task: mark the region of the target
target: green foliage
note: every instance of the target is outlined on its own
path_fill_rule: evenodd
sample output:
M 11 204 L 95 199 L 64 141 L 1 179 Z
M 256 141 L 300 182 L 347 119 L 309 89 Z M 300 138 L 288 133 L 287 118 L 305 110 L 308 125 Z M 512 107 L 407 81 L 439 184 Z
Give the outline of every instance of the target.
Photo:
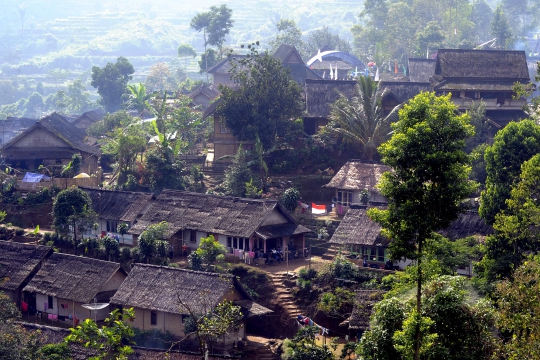
M 246 186 L 245 193 L 247 198 L 251 198 L 258 199 L 262 197 L 263 189 L 259 190 L 256 185 L 256 184 L 253 183 L 253 179 L 252 179 L 244 185 Z
M 333 278 L 339 280 L 355 280 L 358 275 L 358 269 L 356 265 L 349 261 L 342 255 L 337 255 L 334 259 L 330 266 L 330 272 Z
M 208 309 L 205 313 L 198 313 L 187 305 L 179 297 L 180 308 L 190 314 L 184 321 L 184 326 L 186 326 L 186 336 L 195 335 L 199 343 L 200 356 L 204 356 L 208 342 L 214 339 L 219 338 L 233 331 L 236 331 L 238 323 L 243 317 L 240 307 L 235 305 L 230 301 L 224 301 L 216 305 L 207 303 L 207 297 L 201 293 L 201 308 Z
M 71 159 L 68 165 L 64 165 L 64 166 L 61 173 L 61 177 L 66 177 L 71 178 L 79 173 L 81 164 L 82 162 L 82 156 L 79 154 L 73 154 Z
M 360 192 L 360 202 L 365 205 L 366 205 L 370 202 L 369 201 L 371 195 L 369 191 L 370 190 L 365 189 Z
M 320 49 L 326 46 L 333 50 L 337 50 L 349 53 L 353 51 L 348 41 L 341 38 L 338 34 L 334 34 L 330 32 L 328 26 L 321 27 L 323 28 L 312 31 L 307 38 L 303 51 L 303 53 L 306 57 L 310 57 L 316 55 Z
M 283 353 L 281 358 L 284 360 L 330 360 L 334 359 L 333 352 L 332 352 L 336 347 L 333 341 L 328 345 L 325 344 L 321 346 L 317 345 L 315 341 L 315 335 L 319 333 L 320 331 L 319 327 L 307 326 L 306 327 L 300 328 L 296 335 L 291 340 L 287 339 L 283 342 Z
M 203 261 L 201 256 L 196 252 L 193 252 L 188 255 L 188 267 L 193 270 L 198 271 L 204 270 L 203 269 Z
M 284 207 L 291 213 L 293 213 L 298 205 L 298 201 L 300 200 L 300 192 L 295 188 L 288 188 L 283 194 L 280 200 Z
M 510 194 L 510 198 L 506 201 L 507 209 L 502 211 L 496 216 L 494 225 L 495 233 L 487 238 L 484 248 L 486 254 L 480 263 L 476 264 L 475 269 L 478 273 L 479 277 L 484 279 L 483 285 L 487 286 L 484 290 L 490 291 L 489 284 L 495 281 L 510 278 L 513 272 L 521 263 L 530 252 L 536 252 L 540 243 L 540 239 L 537 232 L 537 228 L 540 221 L 540 203 L 537 195 L 540 181 L 540 155 L 537 154 L 522 164 L 518 183 L 513 186 Z
M 134 73 L 134 69 L 131 63 L 124 57 L 119 57 L 114 64 L 109 62 L 103 69 L 96 66 L 92 66 L 92 80 L 91 85 L 96 88 L 98 93 L 101 97 L 101 103 L 109 113 L 119 110 L 123 101 L 122 100 L 123 96 L 127 93 L 127 87 L 128 81 L 132 79 L 132 74 Z
M 219 262 L 223 260 L 226 253 L 226 248 L 215 239 L 213 235 L 211 235 L 205 238 L 201 238 L 198 249 L 195 251 L 200 258 L 201 258 L 209 269 L 215 262 Z
M 486 120 L 486 103 L 482 100 L 474 101 L 472 102 L 467 111 L 471 119 L 471 125 L 473 125 L 475 129 L 475 135 L 466 140 L 466 151 L 470 153 L 472 150 L 480 145 L 488 142 L 489 136 L 489 129 L 490 125 Z
M 0 358 L 3 360 L 39 360 L 38 351 L 40 344 L 40 340 L 37 333 L 28 331 L 21 325 L 15 322 L 20 320 L 21 315 L 16 306 L 7 295 L 0 291 Z
M 518 181 L 522 163 L 530 159 L 531 157 L 540 152 L 540 127 L 531 120 L 525 120 L 518 122 L 511 122 L 503 129 L 496 133 L 493 145 L 486 149 L 484 157 L 486 165 L 487 178 L 486 179 L 486 190 L 482 192 L 481 197 L 480 215 L 490 224 L 494 223 L 496 215 L 501 211 L 507 208 L 506 200 L 510 197 L 510 192 L 513 185 Z
M 241 144 L 232 160 L 232 164 L 226 169 L 223 185 L 226 194 L 239 197 L 245 197 L 246 185 L 252 179 L 252 175 L 247 165 L 246 157 L 246 153 Z
M 129 355 L 133 353 L 131 346 L 133 343 L 134 332 L 129 322 L 133 321 L 134 315 L 133 307 L 130 309 L 125 309 L 123 313 L 116 309 L 112 311 L 109 317 L 105 319 L 105 324 L 99 327 L 93 320 L 89 319 L 84 320 L 81 324 L 75 328 L 69 329 L 72 333 L 65 338 L 66 343 L 74 343 L 81 344 L 85 347 L 95 349 L 99 352 L 99 355 L 91 358 L 92 360 L 109 359 L 115 359 L 122 360 L 127 359 Z
M 177 158 L 169 147 L 161 146 L 156 146 L 145 153 L 143 177 L 142 183 L 150 185 L 151 190 L 160 190 L 166 188 L 183 190 L 185 187 L 185 182 L 183 178 L 184 163 Z
M 92 202 L 88 194 L 83 190 L 72 187 L 64 190 L 58 193 L 53 202 L 53 215 L 54 219 L 53 224 L 57 231 L 61 231 L 65 233 L 71 231 L 73 235 L 74 245 L 77 246 L 77 234 L 91 228 L 97 217 L 92 208 Z
M 120 247 L 119 243 L 114 239 L 108 236 L 106 236 L 102 238 L 102 243 L 105 249 L 105 254 L 108 260 L 112 261 L 116 260 L 119 255 Z
M 303 58 L 306 58 L 310 55 L 303 52 L 305 44 L 301 37 L 302 37 L 302 31 L 298 27 L 294 20 L 286 19 L 280 19 L 276 24 L 276 26 L 278 33 L 275 38 L 276 39 L 270 41 L 271 53 L 275 53 L 282 44 L 285 44 L 293 46 L 301 53 Z
M 471 151 L 470 155 L 471 165 L 471 170 L 470 179 L 480 184 L 481 189 L 485 188 L 487 177 L 485 158 L 485 153 L 489 145 L 486 143 L 484 143 L 479 145 Z
M 39 349 L 39 355 L 43 356 L 44 359 L 51 360 L 71 360 L 71 351 L 66 343 L 61 343 L 59 344 L 49 344 L 45 345 Z
M 365 360 L 376 359 L 412 359 L 415 351 L 416 331 L 420 330 L 421 336 L 420 359 L 491 359 L 496 350 L 496 341 L 492 333 L 495 320 L 494 311 L 487 302 L 481 300 L 472 305 L 468 303 L 465 290 L 465 279 L 461 277 L 443 276 L 432 279 L 424 288 L 422 296 L 422 309 L 420 314 L 410 302 L 403 302 L 394 297 L 386 299 L 375 305 L 370 324 L 370 328 L 363 336 L 357 349 L 357 353 Z M 464 332 L 464 327 L 471 330 Z
M 512 280 L 505 280 L 497 285 L 497 303 L 499 314 L 497 321 L 498 326 L 505 336 L 505 341 L 503 346 L 508 359 L 537 359 L 540 355 L 539 348 L 540 324 L 539 320 L 540 310 L 539 306 L 540 302 L 539 296 L 540 292 L 540 262 L 538 257 L 532 257 L 524 261 L 522 265 L 517 268 L 515 272 Z
M 126 103 L 126 108 L 132 108 L 137 109 L 138 112 L 141 113 L 146 109 L 150 108 L 148 101 L 151 97 L 155 95 L 154 93 L 147 93 L 145 85 L 140 82 L 136 85 L 130 85 L 132 84 L 127 85 L 129 92 L 128 99 Z
M 160 263 L 167 262 L 167 256 L 168 244 L 165 240 L 168 229 L 168 223 L 164 221 L 159 223 L 150 225 L 140 234 L 138 241 L 138 247 L 143 260 L 147 263 L 157 262 Z M 165 248 L 165 251 L 162 249 Z
M 341 94 L 339 99 L 335 103 L 330 106 L 331 110 L 330 117 L 331 122 L 327 127 L 330 131 L 338 136 L 343 137 L 344 141 L 351 143 L 356 148 L 362 151 L 363 156 L 368 160 L 372 160 L 377 151 L 377 147 L 386 140 L 390 131 L 390 124 L 397 120 L 398 110 L 402 107 L 397 105 L 388 115 L 382 106 L 382 98 L 388 94 L 388 88 L 383 89 L 379 88 L 377 83 L 370 77 L 359 76 L 355 87 L 354 96 L 349 100 L 347 96 Z
M 206 46 L 209 45 L 217 46 L 219 50 L 221 59 L 223 51 L 223 46 L 226 37 L 232 27 L 234 20 L 232 20 L 232 10 L 228 8 L 225 4 L 218 6 L 211 6 L 209 11 L 205 12 L 199 13 L 191 20 L 190 27 L 199 32 L 203 31 L 205 51 L 206 53 Z
M 258 135 L 264 149 L 271 149 L 276 141 L 276 137 L 284 137 L 290 130 L 293 125 L 293 119 L 300 117 L 302 107 L 301 98 L 301 89 L 291 76 L 289 70 L 284 68 L 281 63 L 267 52 L 259 54 L 255 48 L 255 44 L 249 45 L 250 53 L 246 58 L 237 60 L 233 56 L 230 61 L 231 67 L 231 78 L 240 85 L 235 88 L 220 86 L 221 96 L 222 101 L 218 107 L 217 113 L 222 117 L 232 134 L 242 141 L 253 141 Z
M 497 38 L 497 44 L 499 49 L 504 50 L 508 49 L 513 43 L 513 38 L 508 21 L 504 13 L 501 5 L 499 4 L 495 10 L 491 23 L 491 35 Z
M 91 137 L 101 138 L 107 135 L 107 133 L 112 132 L 119 127 L 127 127 L 135 123 L 134 118 L 124 110 L 111 113 L 105 115 L 103 119 L 93 124 L 88 128 L 87 132 Z
M 474 134 L 473 128 L 469 123 L 468 114 L 455 114 L 456 106 L 450 101 L 450 95 L 438 97 L 433 93 L 425 93 L 415 96 L 399 113 L 399 121 L 391 126 L 394 131 L 391 139 L 379 147 L 383 163 L 392 167 L 393 171 L 384 173 L 379 186 L 382 195 L 391 200 L 387 210 L 372 208 L 367 212 L 374 220 L 382 225 L 384 234 L 391 239 L 390 254 L 393 259 L 404 257 L 415 259 L 420 263 L 424 252 L 423 246 L 434 231 L 448 227 L 459 214 L 459 204 L 474 188 L 468 181 L 469 172 L 468 157 L 464 150 L 466 138 Z M 420 299 L 422 282 L 420 265 L 418 269 L 417 290 L 417 313 L 421 313 L 421 303 Z M 420 349 L 421 339 L 419 335 L 416 339 L 416 360 Z M 416 325 L 417 333 L 421 329 Z
M 331 317 L 340 318 L 346 318 L 350 316 L 350 312 L 351 310 L 356 296 L 355 292 L 344 288 L 337 287 L 335 290 L 321 294 L 318 301 L 317 305 L 317 309 L 324 312 L 327 316 Z
M 181 44 L 178 48 L 177 52 L 179 57 L 190 57 L 194 58 L 197 55 L 195 50 L 191 45 L 187 44 Z

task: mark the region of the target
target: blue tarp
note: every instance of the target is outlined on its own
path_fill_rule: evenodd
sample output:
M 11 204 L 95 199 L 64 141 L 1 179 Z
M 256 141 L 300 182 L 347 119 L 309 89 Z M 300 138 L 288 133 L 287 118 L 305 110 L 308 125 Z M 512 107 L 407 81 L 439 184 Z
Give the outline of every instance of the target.
M 50 177 L 43 174 L 39 174 L 35 173 L 27 172 L 24 177 L 22 181 L 23 182 L 32 183 L 36 183 L 42 181 L 40 180 L 44 180 L 46 181 L 50 180 Z

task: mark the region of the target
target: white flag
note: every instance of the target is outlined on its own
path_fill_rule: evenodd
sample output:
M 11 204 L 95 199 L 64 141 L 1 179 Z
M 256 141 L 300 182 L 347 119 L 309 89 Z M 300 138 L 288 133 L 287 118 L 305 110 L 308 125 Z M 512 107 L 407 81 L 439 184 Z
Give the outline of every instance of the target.
M 378 66 L 376 72 L 375 76 L 374 81 L 379 81 L 380 79 Z

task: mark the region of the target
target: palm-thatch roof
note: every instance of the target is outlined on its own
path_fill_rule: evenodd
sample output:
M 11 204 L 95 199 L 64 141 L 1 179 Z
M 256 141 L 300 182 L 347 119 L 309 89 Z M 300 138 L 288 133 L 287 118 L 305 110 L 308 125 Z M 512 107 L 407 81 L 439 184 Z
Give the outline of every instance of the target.
M 202 116 L 203 118 L 204 119 L 212 115 L 216 112 L 218 107 L 222 102 L 223 100 L 220 98 L 218 98 L 205 109 Z
M 412 58 L 408 59 L 409 76 L 410 82 L 415 82 L 426 83 L 430 82 L 430 78 L 435 74 L 436 59 Z
M 380 86 L 383 88 L 388 88 L 393 96 L 401 103 L 405 102 L 419 94 L 421 92 L 431 91 L 433 90 L 430 83 L 424 83 L 416 82 L 418 83 L 408 82 L 401 82 L 381 81 Z
M 364 206 L 352 205 L 351 206 L 340 223 L 329 241 L 330 244 L 347 245 L 382 246 L 387 247 L 389 243 L 388 239 L 381 235 L 381 226 L 370 219 L 366 212 L 367 210 Z
M 39 265 L 44 258 L 53 252 L 51 247 L 45 246 L 26 244 L 4 241 L 0 241 L 0 289 L 12 291 L 18 289 L 24 282 L 28 281 L 30 276 L 37 270 Z
M 170 267 L 141 264 L 136 264 L 109 303 L 127 307 L 134 307 L 177 314 L 189 314 L 188 310 L 197 313 L 205 313 L 213 309 L 228 293 L 234 289 L 241 293 L 245 299 L 252 300 L 233 275 L 195 271 Z M 184 305 L 180 305 L 180 300 Z
M 100 154 L 100 150 L 86 143 L 85 140 L 86 135 L 83 130 L 78 128 L 69 122 L 63 117 L 55 112 L 42 118 L 33 125 L 9 141 L 3 148 L 4 151 L 8 150 L 11 146 L 17 142 L 22 138 L 35 129 L 40 128 L 52 134 L 63 141 L 67 146 L 72 148 L 72 149 L 92 154 Z M 38 155 L 43 156 L 43 153 Z
M 345 163 L 327 185 L 323 185 L 323 187 L 350 190 L 362 190 L 366 189 L 371 192 L 379 192 L 375 187 L 378 183 L 383 173 L 391 170 L 391 168 L 383 164 L 358 160 L 349 160 L 346 164 Z
M 481 81 L 470 79 L 472 80 L 465 80 L 461 81 L 457 80 L 444 80 L 436 85 L 435 89 L 439 91 L 459 91 L 463 90 L 468 91 L 513 91 L 513 87 L 515 82 L 514 80 L 487 80 Z
M 282 44 L 276 51 L 273 55 L 273 57 L 281 62 L 282 66 L 289 69 L 291 76 L 295 82 L 301 85 L 305 84 L 306 79 L 320 79 L 319 75 L 318 75 L 305 64 L 300 55 L 294 46 L 286 44 Z
M 130 232 L 137 235 L 141 234 L 149 225 L 163 221 L 169 222 L 168 233 L 170 237 L 181 230 L 187 229 L 210 233 L 232 236 L 249 237 L 261 227 L 264 221 L 273 211 L 277 211 L 286 219 L 289 224 L 296 224 L 296 222 L 276 200 L 262 200 L 231 197 L 197 193 L 184 191 L 164 190 L 151 205 Z M 309 229 L 302 227 L 297 227 L 293 230 L 308 233 Z
M 378 302 L 382 300 L 385 291 L 377 290 L 357 290 L 353 309 L 351 315 L 349 319 L 349 329 L 354 330 L 365 330 L 369 329 L 370 322 L 370 318 L 372 314 L 373 306 Z
M 470 236 L 479 236 L 484 237 L 493 233 L 494 229 L 489 225 L 485 223 L 484 219 L 482 219 L 476 211 L 468 211 L 467 212 L 461 213 L 457 219 L 446 229 L 439 231 L 440 234 L 452 240 L 461 239 Z
M 525 52 L 521 51 L 478 50 L 457 49 L 439 49 L 437 57 L 436 74 L 445 78 L 449 78 L 502 79 L 511 79 L 514 81 L 521 81 L 528 82 L 530 81 Z
M 21 118 L 11 117 L 7 117 L 7 119 L 0 121 L 0 131 L 1 136 L 0 141 L 0 147 L 7 143 L 12 139 L 29 128 L 34 125 L 38 121 L 35 119 Z
M 306 79 L 306 85 L 305 89 L 306 93 L 306 109 L 308 117 L 328 118 L 330 114 L 330 105 L 340 98 L 341 93 L 349 99 L 351 99 L 354 94 L 354 90 L 357 83 L 356 81 L 328 80 L 316 80 Z
M 81 187 L 91 198 L 93 210 L 103 219 L 108 220 L 112 220 L 128 222 L 132 222 L 142 215 L 152 199 L 154 195 L 150 193 L 123 191 L 107 190 L 99 188 Z
M 91 125 L 103 119 L 106 113 L 103 109 L 99 108 L 100 109 L 95 109 L 85 112 L 76 118 L 72 123 L 75 126 L 80 129 L 85 130 Z
M 54 253 L 48 259 L 26 287 L 25 286 L 24 291 L 32 293 L 38 293 L 46 295 L 70 300 L 81 303 L 89 303 L 101 290 L 107 281 L 118 271 L 124 272 L 118 263 L 60 253 Z
M 246 55 L 234 54 L 232 54 L 208 69 L 208 73 L 213 74 L 222 74 L 229 73 L 232 68 L 231 64 L 231 60 L 234 62 L 238 62 L 239 59 L 243 59 L 247 57 Z
M 273 313 L 273 311 L 251 300 L 248 299 L 236 300 L 232 303 L 240 307 L 243 314 L 245 318 L 251 318 L 257 316 L 261 316 Z

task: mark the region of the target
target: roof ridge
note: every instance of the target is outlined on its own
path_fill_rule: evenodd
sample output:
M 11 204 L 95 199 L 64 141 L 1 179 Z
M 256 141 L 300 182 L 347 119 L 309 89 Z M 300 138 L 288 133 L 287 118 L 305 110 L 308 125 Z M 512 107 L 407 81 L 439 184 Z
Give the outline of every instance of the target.
M 52 254 L 51 257 L 56 255 L 58 256 L 62 256 L 80 259 L 82 259 L 99 262 L 114 264 L 118 266 L 119 268 L 121 265 L 121 264 L 116 262 L 98 259 L 93 258 L 89 257 L 76 255 L 72 254 L 57 252 L 56 252 Z
M 162 268 L 166 270 L 176 271 L 180 271 L 188 273 L 200 274 L 218 277 L 222 277 L 235 278 L 235 276 L 231 274 L 214 273 L 212 272 L 199 271 L 188 269 L 160 265 L 148 264 L 137 263 L 136 262 L 135 267 L 139 266 L 140 267 L 158 268 Z
M 265 204 L 269 204 L 278 203 L 278 200 L 268 199 L 257 199 L 237 197 L 226 195 L 208 194 L 182 190 L 167 189 L 163 189 L 160 195 L 163 194 L 182 194 L 193 195 L 203 197 L 211 197 L 218 198 L 222 199 L 239 200 L 250 202 Z

